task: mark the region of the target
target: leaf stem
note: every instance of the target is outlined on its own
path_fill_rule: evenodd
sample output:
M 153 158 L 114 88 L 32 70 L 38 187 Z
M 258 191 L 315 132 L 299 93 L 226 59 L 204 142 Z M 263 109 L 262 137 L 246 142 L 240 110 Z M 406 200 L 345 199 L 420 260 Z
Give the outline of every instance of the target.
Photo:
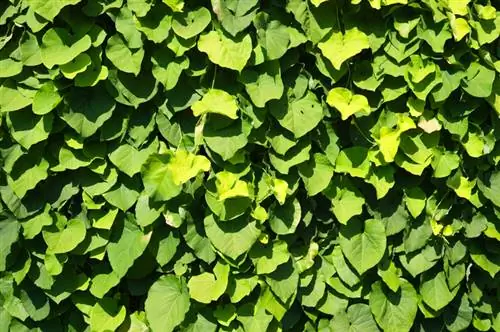
M 214 65 L 214 73 L 211 86 L 211 89 L 215 88 L 214 87 L 215 82 L 217 73 L 217 65 Z
M 355 118 L 354 119 L 353 117 L 352 122 L 359 132 L 363 137 L 366 141 L 372 144 L 372 146 L 375 146 L 376 144 L 376 142 L 367 137 L 360 127 L 359 126 Z

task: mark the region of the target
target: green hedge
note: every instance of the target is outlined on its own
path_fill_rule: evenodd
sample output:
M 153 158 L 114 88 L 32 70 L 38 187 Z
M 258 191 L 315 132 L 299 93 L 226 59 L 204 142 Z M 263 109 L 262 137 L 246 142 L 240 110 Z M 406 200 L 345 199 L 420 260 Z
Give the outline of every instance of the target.
M 1 0 L 0 9 L 0 331 L 359 331 L 500 331 L 500 16 L 492 0 L 204 0 Z

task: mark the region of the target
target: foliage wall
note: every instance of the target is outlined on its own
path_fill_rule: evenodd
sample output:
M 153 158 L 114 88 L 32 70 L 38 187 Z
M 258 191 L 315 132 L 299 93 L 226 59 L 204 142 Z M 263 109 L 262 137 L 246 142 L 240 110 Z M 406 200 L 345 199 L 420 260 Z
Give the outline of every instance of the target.
M 499 13 L 491 0 L 211 0 L 1 0 L 0 11 L 0 331 L 378 331 L 500 331 L 500 71 Z

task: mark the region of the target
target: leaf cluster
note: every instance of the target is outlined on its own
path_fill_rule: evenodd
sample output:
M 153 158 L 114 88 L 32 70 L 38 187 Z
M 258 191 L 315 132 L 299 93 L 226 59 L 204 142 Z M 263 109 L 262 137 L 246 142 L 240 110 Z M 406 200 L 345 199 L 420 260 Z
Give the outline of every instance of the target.
M 270 0 L 2 0 L 0 7 L 0 331 L 259 331 L 500 331 L 500 15 L 493 0 Z

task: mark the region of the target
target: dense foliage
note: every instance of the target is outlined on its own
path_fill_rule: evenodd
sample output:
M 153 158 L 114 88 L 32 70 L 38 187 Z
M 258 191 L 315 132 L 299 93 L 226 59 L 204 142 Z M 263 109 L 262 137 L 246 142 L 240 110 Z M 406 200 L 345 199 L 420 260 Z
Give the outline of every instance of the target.
M 0 9 L 0 331 L 298 331 L 500 331 L 500 15 L 490 0 L 211 0 L 1 0 Z

